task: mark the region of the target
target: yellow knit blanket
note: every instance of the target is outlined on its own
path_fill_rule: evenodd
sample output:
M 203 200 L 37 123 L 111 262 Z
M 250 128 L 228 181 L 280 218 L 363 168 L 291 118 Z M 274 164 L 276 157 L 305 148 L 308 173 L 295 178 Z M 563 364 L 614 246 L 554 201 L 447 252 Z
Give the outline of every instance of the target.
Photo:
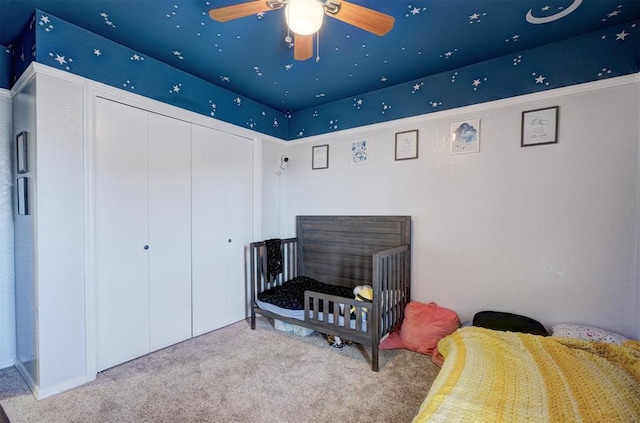
M 443 366 L 413 422 L 562 422 L 640 422 L 640 341 L 627 341 L 621 345 L 554 337 L 544 337 L 527 334 L 495 331 L 474 327 L 466 327 L 439 341 L 438 350 L 446 358 Z

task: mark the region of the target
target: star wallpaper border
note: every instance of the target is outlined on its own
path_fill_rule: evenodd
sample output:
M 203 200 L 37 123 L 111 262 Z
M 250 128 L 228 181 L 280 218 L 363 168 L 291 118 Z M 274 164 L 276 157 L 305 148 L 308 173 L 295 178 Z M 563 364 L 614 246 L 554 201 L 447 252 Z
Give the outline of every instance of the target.
M 9 88 L 33 61 L 229 123 L 284 140 L 294 140 L 414 116 L 635 73 L 640 72 L 640 20 L 464 67 L 295 112 L 280 111 L 208 82 L 107 39 L 78 27 L 43 11 L 37 9 L 15 46 L 0 49 L 0 88 Z

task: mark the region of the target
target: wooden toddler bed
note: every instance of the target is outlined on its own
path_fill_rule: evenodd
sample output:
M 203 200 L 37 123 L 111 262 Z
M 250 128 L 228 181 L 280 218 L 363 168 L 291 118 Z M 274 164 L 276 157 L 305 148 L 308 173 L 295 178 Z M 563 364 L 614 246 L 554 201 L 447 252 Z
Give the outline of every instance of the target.
M 379 343 L 382 337 L 401 325 L 404 315 L 404 309 L 410 298 L 411 216 L 296 216 L 296 238 L 279 240 L 281 256 L 281 272 L 273 276 L 268 268 L 267 241 L 251 243 L 251 325 L 254 330 L 256 314 L 300 326 L 323 333 L 343 337 L 357 343 L 372 346 L 371 369 L 378 372 Z M 373 289 L 373 299 L 372 304 L 354 299 L 353 288 L 361 285 L 370 285 Z M 292 292 L 296 298 L 282 301 L 291 305 L 277 306 L 284 295 Z

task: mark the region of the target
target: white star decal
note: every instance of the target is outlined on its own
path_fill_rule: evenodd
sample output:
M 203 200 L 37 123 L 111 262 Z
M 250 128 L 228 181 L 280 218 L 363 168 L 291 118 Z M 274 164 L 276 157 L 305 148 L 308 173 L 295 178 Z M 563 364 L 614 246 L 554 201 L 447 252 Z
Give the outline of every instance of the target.
M 54 60 L 58 62 L 59 62 L 60 65 L 66 64 L 67 62 L 65 58 L 65 56 L 61 56 L 57 54 L 56 53 L 56 58 Z
M 409 12 L 413 15 L 419 14 L 420 13 L 420 9 L 415 7 Z
M 475 79 L 472 84 L 473 86 L 477 88 L 481 83 L 480 79 Z
M 624 40 L 626 36 L 627 36 L 630 34 L 625 32 L 627 31 L 623 30 L 621 33 L 617 33 L 616 36 L 616 40 Z
M 474 13 L 474 14 L 469 16 L 470 20 L 479 19 L 480 15 L 478 13 Z
M 50 23 L 50 20 L 48 16 L 46 16 L 42 15 L 40 19 L 41 22 L 46 24 Z
M 174 85 L 173 88 L 173 92 L 178 93 L 180 92 L 180 87 L 178 85 Z
M 614 11 L 610 13 L 606 16 L 610 17 L 617 16 L 620 12 L 618 11 Z
M 535 78 L 536 84 L 542 84 L 546 78 L 547 77 L 545 77 L 541 75 L 539 75 L 539 76 Z
M 550 6 L 546 5 L 548 6 L 546 6 L 541 9 L 542 11 L 546 11 L 550 10 Z
M 100 50 L 98 49 L 94 49 L 94 55 L 99 56 L 103 55 L 102 54 Z

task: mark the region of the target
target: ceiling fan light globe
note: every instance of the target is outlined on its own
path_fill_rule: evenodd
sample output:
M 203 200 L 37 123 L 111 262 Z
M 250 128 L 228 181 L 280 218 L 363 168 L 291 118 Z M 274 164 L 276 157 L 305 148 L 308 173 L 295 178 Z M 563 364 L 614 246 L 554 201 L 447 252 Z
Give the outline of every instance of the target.
M 322 4 L 316 0 L 290 0 L 285 7 L 285 16 L 288 27 L 293 32 L 299 35 L 309 35 L 313 34 L 319 30 L 322 24 L 324 15 L 324 10 Z

